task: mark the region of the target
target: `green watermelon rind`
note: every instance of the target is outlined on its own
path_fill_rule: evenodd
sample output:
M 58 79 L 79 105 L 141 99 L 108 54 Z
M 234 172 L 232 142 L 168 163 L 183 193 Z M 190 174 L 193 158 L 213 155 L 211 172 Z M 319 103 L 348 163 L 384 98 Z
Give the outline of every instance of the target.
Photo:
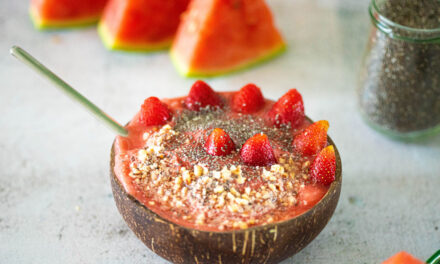
M 179 59 L 177 54 L 171 50 L 170 55 L 172 61 L 179 74 L 184 77 L 192 78 L 193 77 L 206 78 L 237 73 L 248 69 L 262 64 L 280 55 L 286 51 L 287 47 L 284 42 L 265 54 L 245 63 L 227 69 L 211 72 L 204 72 L 200 70 L 194 70 L 189 68 L 182 63 Z
M 109 50 L 117 50 L 129 52 L 135 52 L 137 53 L 142 52 L 146 53 L 158 51 L 162 51 L 168 49 L 171 45 L 172 39 L 164 41 L 160 43 L 152 45 L 150 44 L 141 44 L 125 43 L 119 42 L 114 38 L 110 34 L 105 25 L 101 20 L 98 26 L 98 33 L 105 47 Z
M 39 30 L 49 30 L 70 29 L 81 28 L 90 26 L 95 25 L 99 20 L 101 14 L 88 17 L 78 19 L 70 20 L 44 20 L 39 17 L 34 9 L 30 7 L 29 12 L 30 18 L 35 28 Z

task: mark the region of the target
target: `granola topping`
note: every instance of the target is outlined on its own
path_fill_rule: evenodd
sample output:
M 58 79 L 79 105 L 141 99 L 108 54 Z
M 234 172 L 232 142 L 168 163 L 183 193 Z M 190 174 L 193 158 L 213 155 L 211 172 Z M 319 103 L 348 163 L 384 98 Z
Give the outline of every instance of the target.
M 268 127 L 259 116 L 236 114 L 232 117 L 227 110 L 211 109 L 207 108 L 198 112 L 182 110 L 169 124 L 145 133 L 143 137 L 145 144 L 143 148 L 137 151 L 131 158 L 129 175 L 137 187 L 146 197 L 150 206 L 155 206 L 163 211 L 172 212 L 173 218 L 198 226 L 202 226 L 220 230 L 242 229 L 258 225 L 284 220 L 283 215 L 300 204 L 298 195 L 304 187 L 308 177 L 309 160 L 299 156 L 291 151 L 292 128 L 286 127 Z M 267 167 L 247 166 L 239 160 L 238 149 L 226 157 L 210 156 L 203 149 L 204 141 L 214 127 L 220 127 L 229 133 L 239 148 L 247 138 L 258 132 L 264 132 L 269 136 L 276 152 L 278 163 Z

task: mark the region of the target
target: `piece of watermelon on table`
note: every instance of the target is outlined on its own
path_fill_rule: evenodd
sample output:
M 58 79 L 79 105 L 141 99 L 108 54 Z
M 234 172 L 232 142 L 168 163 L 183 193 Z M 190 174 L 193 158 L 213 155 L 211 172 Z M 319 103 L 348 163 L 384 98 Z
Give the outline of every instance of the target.
M 169 47 L 173 39 L 179 23 L 181 15 L 186 9 L 190 0 L 109 0 L 99 24 L 98 29 L 102 40 L 106 48 L 133 51 L 150 51 L 164 49 Z
M 30 7 L 30 16 L 36 28 L 40 29 L 80 27 L 96 23 L 99 19 L 103 10 L 107 0 L 31 0 Z
M 410 254 L 404 251 L 400 251 L 402 252 L 399 252 L 390 258 L 381 263 L 384 264 L 424 264 L 426 263 L 416 258 Z
M 212 76 L 242 69 L 272 57 L 284 50 L 285 44 L 279 32 L 275 27 L 271 11 L 263 0 L 193 0 L 183 16 L 171 49 L 171 57 L 179 72 L 185 76 Z

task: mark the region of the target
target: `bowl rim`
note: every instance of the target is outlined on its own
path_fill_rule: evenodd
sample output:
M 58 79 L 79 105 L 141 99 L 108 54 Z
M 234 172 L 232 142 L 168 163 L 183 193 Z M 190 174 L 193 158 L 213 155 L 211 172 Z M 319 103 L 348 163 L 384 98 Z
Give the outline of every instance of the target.
M 313 214 L 314 209 L 327 200 L 331 198 L 329 195 L 341 188 L 342 184 L 342 163 L 339 152 L 336 146 L 330 136 L 327 136 L 327 142 L 329 146 L 331 145 L 334 147 L 336 160 L 336 165 L 335 180 L 331 184 L 325 195 L 312 207 L 303 213 L 294 217 L 278 222 L 254 226 L 243 229 L 237 229 L 224 231 L 206 230 L 197 229 L 184 226 L 169 220 L 163 217 L 149 208 L 139 201 L 125 190 L 115 173 L 114 169 L 115 163 L 115 158 L 114 147 L 115 139 L 113 142 L 111 149 L 111 158 L 110 163 L 111 171 L 110 176 L 114 178 L 119 187 L 123 190 L 127 197 L 145 210 L 154 215 L 154 217 L 159 219 L 167 224 L 171 224 L 185 230 L 189 232 L 194 232 L 205 233 L 209 234 L 212 233 L 228 235 L 229 234 L 238 234 L 247 232 L 252 231 L 264 229 L 272 229 L 280 225 L 284 225 L 296 221 L 301 218 L 306 218 L 308 215 Z M 305 117 L 308 121 L 313 123 L 313 120 L 306 116 Z M 339 201 L 339 194 L 337 197 Z M 337 207 L 338 200 L 336 204 Z

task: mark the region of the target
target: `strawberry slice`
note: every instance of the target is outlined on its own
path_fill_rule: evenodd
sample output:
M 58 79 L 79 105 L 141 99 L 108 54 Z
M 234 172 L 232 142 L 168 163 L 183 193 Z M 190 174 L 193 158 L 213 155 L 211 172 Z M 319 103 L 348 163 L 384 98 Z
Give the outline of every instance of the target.
M 277 162 L 275 156 L 272 146 L 270 144 L 268 137 L 262 133 L 258 133 L 252 137 L 247 140 L 242 147 L 240 154 L 242 161 L 246 164 L 254 166 L 264 166 L 276 163 Z
M 146 99 L 141 107 L 140 116 L 140 123 L 146 126 L 162 125 L 172 118 L 172 114 L 167 105 L 162 102 L 156 97 L 150 97 Z
M 202 81 L 198 79 L 192 86 L 188 95 L 185 100 L 185 104 L 188 109 L 192 110 L 197 111 L 204 107 L 208 106 L 217 107 L 221 107 L 222 103 L 221 99 L 218 95 L 209 85 Z
M 330 185 L 335 179 L 336 167 L 336 160 L 334 148 L 331 144 L 319 152 L 319 153 L 313 162 L 310 168 L 310 172 L 312 179 L 315 179 L 319 183 L 326 185 Z
M 302 123 L 304 119 L 304 106 L 301 94 L 295 89 L 290 89 L 287 93 L 282 96 L 273 106 L 271 110 L 269 111 L 268 116 L 273 125 L 279 127 L 283 124 L 289 124 L 293 127 L 295 127 Z
M 329 127 L 329 123 L 325 119 L 320 121 L 316 122 L 308 127 L 294 138 L 293 145 L 294 149 L 304 155 L 312 155 L 316 154 L 324 148 L 327 142 L 327 131 Z
M 204 146 L 205 151 L 211 155 L 216 156 L 225 156 L 229 154 L 234 150 L 235 150 L 235 145 L 231 138 L 230 137 L 223 129 L 219 128 L 215 128 L 209 136 Z
M 255 112 L 259 110 L 264 104 L 264 99 L 260 88 L 255 85 L 251 83 L 246 85 L 239 90 L 234 96 L 232 100 L 232 104 L 231 107 L 233 111 L 247 114 Z

